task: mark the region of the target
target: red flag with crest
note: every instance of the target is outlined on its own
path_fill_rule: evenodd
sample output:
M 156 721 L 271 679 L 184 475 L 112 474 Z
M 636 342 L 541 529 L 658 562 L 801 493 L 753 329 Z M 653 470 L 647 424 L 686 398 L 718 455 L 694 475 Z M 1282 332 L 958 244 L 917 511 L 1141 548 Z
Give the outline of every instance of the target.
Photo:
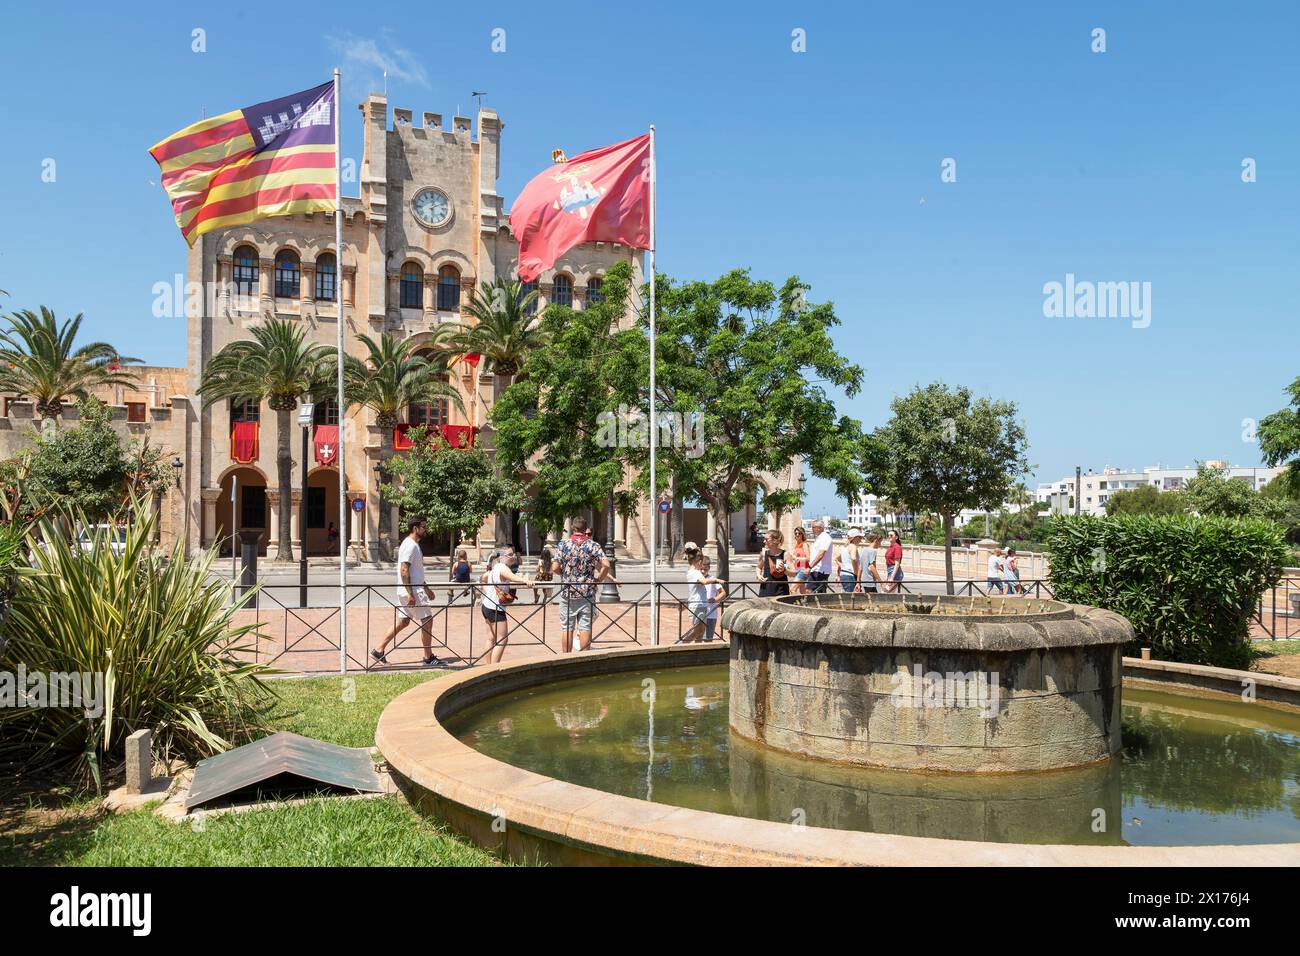
M 646 134 L 627 141 L 591 150 L 555 165 L 530 180 L 515 203 L 510 216 L 510 227 L 519 243 L 519 277 L 526 282 L 534 280 L 569 249 L 581 243 L 599 241 L 620 243 L 643 250 L 650 246 L 650 134 Z

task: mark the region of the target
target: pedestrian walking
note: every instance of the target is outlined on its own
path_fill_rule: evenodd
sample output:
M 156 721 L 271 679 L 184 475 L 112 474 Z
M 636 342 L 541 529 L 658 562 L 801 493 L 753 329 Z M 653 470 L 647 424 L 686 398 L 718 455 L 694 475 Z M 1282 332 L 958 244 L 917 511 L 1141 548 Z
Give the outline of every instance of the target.
M 432 652 L 432 610 L 430 606 L 435 593 L 426 585 L 422 550 L 419 544 L 427 534 L 427 525 L 423 518 L 413 517 L 408 521 L 408 534 L 400 546 L 397 559 L 398 580 L 397 593 L 397 619 L 393 627 L 370 654 L 378 663 L 386 663 L 386 648 L 411 623 L 417 624 L 420 630 L 424 667 L 434 666 L 440 663 Z
M 904 576 L 902 563 L 903 551 L 899 534 L 897 530 L 890 530 L 888 534 L 888 543 L 885 556 L 886 572 L 885 576 L 886 582 L 882 587 L 883 592 L 894 592 L 899 590 Z
M 853 593 L 857 591 L 860 578 L 860 543 L 862 539 L 861 529 L 851 528 L 847 533 L 848 542 L 836 557 L 836 575 L 845 593 Z
M 489 646 L 482 658 L 490 664 L 500 663 L 508 643 L 509 621 L 506 608 L 516 600 L 515 589 L 510 584 L 532 586 L 533 581 L 514 572 L 508 564 L 509 553 L 497 550 L 490 555 L 487 570 L 479 577 L 482 586 L 480 608 L 491 635 Z

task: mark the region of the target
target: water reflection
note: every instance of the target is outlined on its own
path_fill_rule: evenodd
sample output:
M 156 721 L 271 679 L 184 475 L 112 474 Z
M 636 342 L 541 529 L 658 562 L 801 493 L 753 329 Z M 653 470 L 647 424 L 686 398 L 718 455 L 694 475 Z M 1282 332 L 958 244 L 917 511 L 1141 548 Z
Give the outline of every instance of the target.
M 728 734 L 726 665 L 573 680 L 488 700 L 459 715 L 451 727 L 463 741 L 498 759 L 574 783 L 655 802 L 811 826 L 1001 842 L 1169 845 L 1300 841 L 1300 717 L 1265 708 L 1126 688 L 1122 756 L 1097 766 L 1045 773 L 979 777 L 848 768 L 776 753 Z

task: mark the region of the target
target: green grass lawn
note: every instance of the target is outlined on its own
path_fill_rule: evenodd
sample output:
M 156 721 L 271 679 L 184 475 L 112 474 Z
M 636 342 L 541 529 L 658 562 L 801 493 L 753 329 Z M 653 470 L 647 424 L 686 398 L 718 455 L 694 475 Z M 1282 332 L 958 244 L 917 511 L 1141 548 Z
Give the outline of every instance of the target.
M 498 858 L 428 822 L 397 797 L 363 800 L 321 799 L 205 818 L 200 825 L 168 822 L 147 809 L 117 816 L 103 812 L 100 801 L 52 791 L 11 797 L 8 812 L 0 816 L 0 865 L 147 866 L 468 866 L 497 864 Z M 424 672 L 407 674 L 375 674 L 272 681 L 281 702 L 274 718 L 275 727 L 351 747 L 373 746 L 375 726 L 384 707 L 395 696 L 438 675 Z

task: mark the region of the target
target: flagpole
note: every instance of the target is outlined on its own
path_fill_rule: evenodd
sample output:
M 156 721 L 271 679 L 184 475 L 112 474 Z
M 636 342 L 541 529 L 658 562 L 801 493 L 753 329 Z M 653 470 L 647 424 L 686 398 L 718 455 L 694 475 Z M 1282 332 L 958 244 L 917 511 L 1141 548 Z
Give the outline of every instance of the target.
M 339 672 L 347 673 L 347 549 L 350 536 L 346 486 L 346 443 L 345 439 L 346 409 L 344 390 L 344 317 L 342 296 L 343 272 L 342 226 L 341 125 L 340 70 L 336 67 L 333 72 L 335 123 L 336 179 L 335 237 L 336 255 L 337 375 L 337 390 L 339 441 L 336 454 L 338 462 L 340 571 L 339 586 Z
M 651 590 L 650 615 L 651 645 L 659 644 L 657 620 L 658 591 L 657 584 L 658 500 L 656 477 L 656 458 L 658 429 L 656 405 L 656 321 L 655 258 L 656 236 L 655 208 L 656 188 L 655 143 L 655 126 L 650 124 L 650 156 L 649 243 L 648 255 L 649 289 L 649 413 L 650 423 L 649 494 L 651 506 L 650 519 L 650 578 Z

